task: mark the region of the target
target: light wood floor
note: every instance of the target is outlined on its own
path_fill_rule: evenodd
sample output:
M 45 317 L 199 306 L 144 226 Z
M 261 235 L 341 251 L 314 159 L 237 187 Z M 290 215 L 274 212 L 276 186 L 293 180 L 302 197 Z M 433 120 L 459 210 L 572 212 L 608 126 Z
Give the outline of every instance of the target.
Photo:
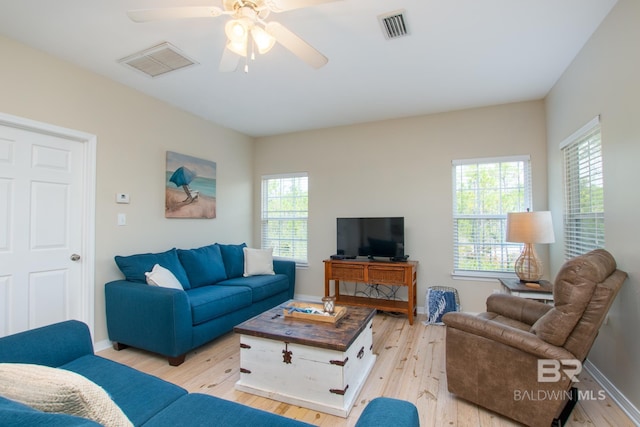
M 394 397 L 410 401 L 418 407 L 421 427 L 452 426 L 518 426 L 514 422 L 457 398 L 447 391 L 444 358 L 444 340 L 445 328 L 441 326 L 425 326 L 420 316 L 411 327 L 404 316 L 397 317 L 382 313 L 375 316 L 373 328 L 374 352 L 378 356 L 375 365 L 360 394 L 350 414 L 346 419 L 248 394 L 234 389 L 234 384 L 239 378 L 239 336 L 230 333 L 188 354 L 185 363 L 178 367 L 170 367 L 165 358 L 139 350 L 130 348 L 118 352 L 112 349 L 101 351 L 99 355 L 122 363 L 179 385 L 190 391 L 208 394 L 300 420 L 319 426 L 334 427 L 353 426 L 368 401 L 378 396 Z M 620 408 L 608 396 L 603 401 L 592 400 L 580 401 L 573 411 L 567 426 L 634 426 L 632 422 Z M 582 390 L 593 390 L 593 395 L 597 396 L 600 387 L 589 375 L 582 373 L 577 387 Z

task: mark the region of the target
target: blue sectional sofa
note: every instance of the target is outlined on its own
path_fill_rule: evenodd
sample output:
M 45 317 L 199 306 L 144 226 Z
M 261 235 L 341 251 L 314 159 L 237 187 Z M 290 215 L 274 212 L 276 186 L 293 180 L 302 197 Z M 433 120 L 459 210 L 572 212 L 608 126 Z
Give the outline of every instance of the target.
M 224 245 L 218 243 L 194 249 L 173 249 L 160 253 L 149 253 L 115 257 L 115 261 L 126 278 L 106 283 L 105 288 L 106 318 L 109 338 L 117 350 L 131 346 L 166 356 L 172 366 L 184 363 L 186 353 L 232 330 L 234 326 L 285 301 L 293 298 L 295 287 L 295 263 L 291 261 L 272 260 L 273 272 L 250 271 L 251 275 L 245 276 L 245 252 L 256 250 L 246 248 L 246 244 Z M 180 284 L 179 289 L 148 285 L 146 276 L 157 264 L 170 271 Z
M 294 427 L 311 426 L 305 423 L 204 394 L 189 393 L 181 387 L 94 354 L 89 330 L 85 324 L 77 321 L 68 321 L 0 338 L 0 364 L 7 363 L 37 364 L 74 372 L 103 388 L 111 399 L 122 411 L 134 426 L 163 427 L 194 426 L 257 427 Z M 39 411 L 16 401 L 5 397 L 0 395 L 0 426 L 32 426 L 39 425 L 67 427 L 101 425 L 88 419 L 72 415 Z M 387 398 L 376 398 L 367 405 L 357 423 L 356 427 L 419 427 L 418 413 L 414 405 L 405 401 Z

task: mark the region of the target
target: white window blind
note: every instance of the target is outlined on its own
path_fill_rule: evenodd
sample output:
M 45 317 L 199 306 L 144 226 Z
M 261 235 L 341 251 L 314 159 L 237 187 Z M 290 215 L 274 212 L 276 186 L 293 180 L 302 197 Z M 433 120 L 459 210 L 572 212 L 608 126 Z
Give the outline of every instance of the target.
M 308 218 L 308 175 L 304 173 L 266 176 L 262 177 L 261 227 L 262 231 L 261 245 L 262 249 L 273 248 L 274 256 L 295 260 L 297 264 L 308 264 L 307 224 Z
M 564 159 L 565 197 L 564 222 L 565 258 L 569 259 L 594 249 L 604 247 L 605 241 L 604 216 L 604 189 L 600 123 L 597 117 L 561 144 Z
M 483 272 L 513 272 L 514 264 L 521 251 L 521 244 L 505 242 L 507 212 L 523 212 L 532 206 L 530 162 L 530 156 L 515 156 L 496 158 L 460 160 L 453 161 L 453 178 L 454 274 L 481 276 Z

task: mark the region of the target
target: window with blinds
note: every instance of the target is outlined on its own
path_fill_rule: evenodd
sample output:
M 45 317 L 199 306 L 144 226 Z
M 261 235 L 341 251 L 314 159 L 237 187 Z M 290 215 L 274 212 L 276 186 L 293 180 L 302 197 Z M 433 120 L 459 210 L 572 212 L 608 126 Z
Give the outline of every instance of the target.
M 262 249 L 273 248 L 273 255 L 293 260 L 303 265 L 308 263 L 307 223 L 308 219 L 308 177 L 305 173 L 262 176 L 261 211 L 261 245 Z
M 496 272 L 513 273 L 514 264 L 521 251 L 521 244 L 505 242 L 507 212 L 524 212 L 532 206 L 530 162 L 529 155 L 497 158 L 461 160 L 453 161 L 453 182 L 454 274 L 473 276 L 496 276 Z
M 561 145 L 564 161 L 564 178 L 565 202 L 563 223 L 565 247 L 565 258 L 569 259 L 594 249 L 604 247 L 605 241 L 604 216 L 604 190 L 600 124 L 598 116 L 570 137 Z

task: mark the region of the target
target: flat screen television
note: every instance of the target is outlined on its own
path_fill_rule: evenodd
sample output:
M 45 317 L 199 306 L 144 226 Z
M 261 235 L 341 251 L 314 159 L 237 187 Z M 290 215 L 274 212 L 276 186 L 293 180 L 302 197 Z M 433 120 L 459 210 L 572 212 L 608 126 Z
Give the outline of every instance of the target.
M 337 218 L 337 255 L 346 258 L 366 257 L 371 258 L 404 258 L 404 217 L 365 217 L 363 218 Z

